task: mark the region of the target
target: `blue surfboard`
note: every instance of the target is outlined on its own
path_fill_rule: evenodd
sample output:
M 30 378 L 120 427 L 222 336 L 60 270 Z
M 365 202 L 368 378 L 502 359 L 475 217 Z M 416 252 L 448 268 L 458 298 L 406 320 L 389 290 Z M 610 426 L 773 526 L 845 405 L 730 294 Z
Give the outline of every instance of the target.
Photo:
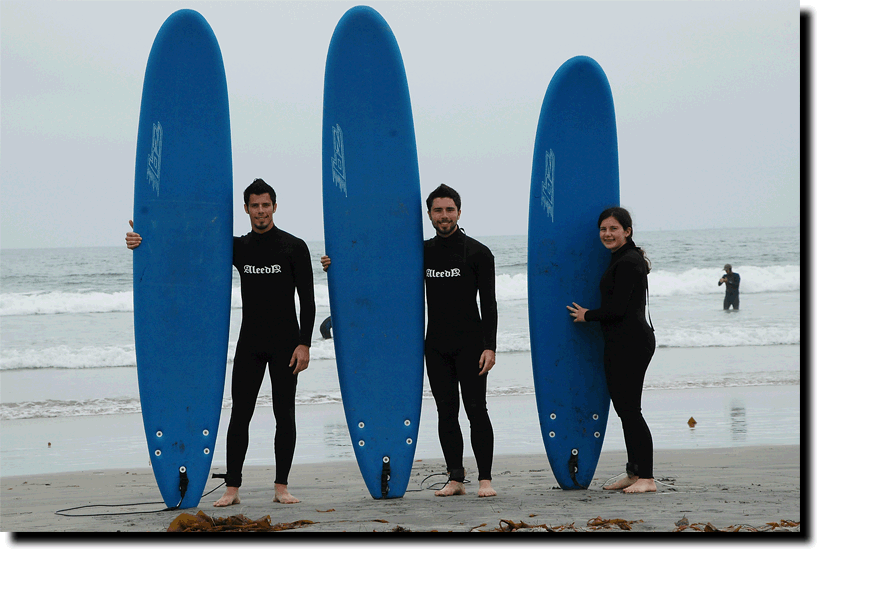
M 133 254 L 134 286 L 134 324 L 140 401 L 151 464 L 164 502 L 170 507 L 197 507 L 209 475 L 218 427 L 226 372 L 232 276 L 232 166 L 228 96 L 222 56 L 215 35 L 205 19 L 193 10 L 181 10 L 172 14 L 158 31 L 149 56 L 143 86 L 136 157 L 134 200 L 134 224 L 143 241 Z
M 333 261 L 328 271 L 329 296 L 337 367 L 344 410 L 358 465 L 368 490 L 374 498 L 402 498 L 409 481 L 417 441 L 422 399 L 424 323 L 424 294 L 421 197 L 415 137 L 407 79 L 397 41 L 385 20 L 372 8 L 361 6 L 348 10 L 336 26 L 328 51 L 325 76 L 323 120 L 323 202 L 326 252 Z
M 604 374 L 602 333 L 598 323 L 575 324 L 566 309 L 573 301 L 589 309 L 600 306 L 599 281 L 609 262 L 610 254 L 598 237 L 597 217 L 604 208 L 619 205 L 619 188 L 615 113 L 609 84 L 601 67 L 591 58 L 580 56 L 566 61 L 555 73 L 544 96 L 535 142 L 531 181 L 528 242 L 528 303 L 533 375 L 540 424 L 545 448 L 555 478 L 563 489 L 586 489 L 593 478 L 604 438 L 610 402 Z

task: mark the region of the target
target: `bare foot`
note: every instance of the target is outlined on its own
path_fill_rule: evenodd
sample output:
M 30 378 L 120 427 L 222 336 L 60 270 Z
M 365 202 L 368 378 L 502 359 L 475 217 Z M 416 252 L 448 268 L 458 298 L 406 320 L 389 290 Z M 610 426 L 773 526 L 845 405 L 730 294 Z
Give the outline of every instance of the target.
M 239 487 L 229 487 L 229 485 L 221 498 L 213 503 L 213 507 L 223 507 L 241 503 L 240 502 L 239 493 Z
M 605 485 L 603 489 L 608 490 L 622 490 L 629 487 L 633 484 L 638 480 L 638 476 L 631 476 L 627 475 L 622 478 L 611 484 Z
M 442 496 L 465 495 L 466 493 L 464 484 L 461 482 L 450 480 L 442 489 L 435 492 L 435 496 Z
M 497 495 L 491 484 L 491 480 L 479 480 L 479 486 L 478 497 L 493 497 Z
M 284 504 L 293 504 L 301 502 L 287 491 L 287 486 L 282 484 L 275 484 L 275 495 L 272 502 L 278 502 Z
M 624 489 L 624 493 L 636 493 L 653 492 L 657 491 L 657 487 L 653 478 L 636 479 L 637 481 Z

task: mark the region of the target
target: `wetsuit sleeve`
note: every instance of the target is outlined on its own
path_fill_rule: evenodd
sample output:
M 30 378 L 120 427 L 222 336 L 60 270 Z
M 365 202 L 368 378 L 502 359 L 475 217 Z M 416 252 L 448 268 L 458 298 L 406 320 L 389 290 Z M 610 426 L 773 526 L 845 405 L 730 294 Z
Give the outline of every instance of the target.
M 613 276 L 614 282 L 612 293 L 602 299 L 602 306 L 598 309 L 588 310 L 585 316 L 585 321 L 596 321 L 607 322 L 618 321 L 625 317 L 633 291 L 641 282 L 642 276 L 641 265 L 631 262 L 621 262 L 615 265 Z
M 489 350 L 496 351 L 497 318 L 496 286 L 494 256 L 488 251 L 481 254 L 478 276 L 478 289 L 480 300 L 481 316 L 484 338 L 484 348 Z
M 309 249 L 305 243 L 301 242 L 298 252 L 294 252 L 294 269 L 297 291 L 300 301 L 300 345 L 311 346 L 313 329 L 315 320 L 315 306 L 313 273 Z

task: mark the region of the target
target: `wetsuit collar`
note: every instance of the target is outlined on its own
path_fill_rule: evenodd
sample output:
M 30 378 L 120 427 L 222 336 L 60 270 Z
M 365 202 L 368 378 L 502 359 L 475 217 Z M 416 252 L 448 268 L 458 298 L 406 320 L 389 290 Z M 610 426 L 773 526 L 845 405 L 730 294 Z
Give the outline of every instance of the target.
M 637 247 L 631 238 L 629 238 L 624 245 L 617 250 L 611 254 L 611 262 L 617 260 L 626 254 L 631 249 L 637 250 Z
M 462 230 L 457 227 L 455 231 L 450 236 L 444 237 L 436 234 L 435 239 L 446 245 L 458 244 L 463 242 L 466 236 Z
M 273 227 L 266 232 L 260 233 L 252 229 L 251 232 L 254 236 L 253 239 L 265 241 L 275 236 L 279 232 L 277 226 L 273 225 Z

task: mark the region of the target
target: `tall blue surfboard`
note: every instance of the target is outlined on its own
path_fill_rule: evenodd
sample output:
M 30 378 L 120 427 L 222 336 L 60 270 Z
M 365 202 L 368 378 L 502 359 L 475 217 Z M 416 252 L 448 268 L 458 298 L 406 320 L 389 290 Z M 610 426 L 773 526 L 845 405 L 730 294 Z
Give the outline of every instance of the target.
M 407 79 L 397 41 L 385 20 L 372 8 L 361 6 L 348 10 L 336 26 L 328 51 L 325 75 L 323 121 L 323 202 L 326 252 L 333 261 L 328 271 L 329 295 L 338 376 L 346 419 L 360 471 L 370 494 L 375 498 L 396 498 L 405 495 L 417 443 L 422 397 L 424 322 L 424 294 L 421 197 L 415 137 Z
M 528 302 L 533 374 L 540 423 L 545 449 L 555 478 L 563 489 L 586 489 L 593 478 L 604 438 L 610 402 L 604 375 L 602 333 L 598 323 L 575 324 L 566 309 L 573 301 L 587 308 L 600 307 L 599 281 L 609 262 L 610 253 L 600 242 L 596 218 L 604 208 L 619 205 L 619 188 L 615 113 L 609 84 L 601 67 L 592 58 L 581 56 L 566 61 L 555 73 L 544 96 L 535 142 L 531 181 L 528 242 Z
M 193 10 L 181 10 L 170 15 L 158 32 L 150 53 L 144 79 L 137 144 L 134 195 L 134 225 L 143 242 L 133 253 L 135 338 L 140 399 L 150 460 L 164 502 L 170 507 L 197 507 L 209 475 L 218 429 L 226 369 L 232 277 L 232 168 L 228 94 L 222 57 L 215 35 L 205 19 Z

